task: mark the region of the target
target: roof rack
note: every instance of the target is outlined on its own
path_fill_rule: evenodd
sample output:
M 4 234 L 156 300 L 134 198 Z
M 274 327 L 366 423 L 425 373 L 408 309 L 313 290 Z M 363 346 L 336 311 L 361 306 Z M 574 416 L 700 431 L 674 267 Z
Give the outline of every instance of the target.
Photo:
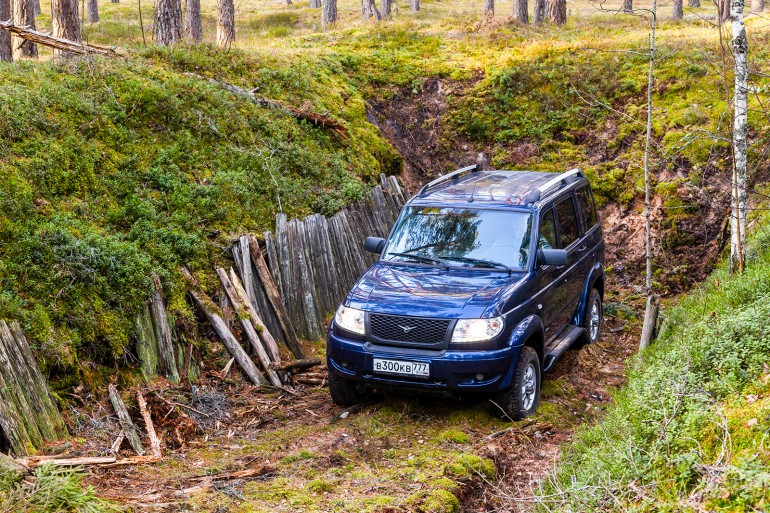
M 459 179 L 461 175 L 469 173 L 475 173 L 480 171 L 478 163 L 462 168 L 443 176 L 441 176 L 422 187 L 417 195 L 422 197 L 432 188 L 450 179 L 457 180 Z
M 538 201 L 543 196 L 556 186 L 561 185 L 567 185 L 567 180 L 574 176 L 586 178 L 579 168 L 575 168 L 559 175 L 540 186 L 535 192 L 535 197 L 532 201 Z

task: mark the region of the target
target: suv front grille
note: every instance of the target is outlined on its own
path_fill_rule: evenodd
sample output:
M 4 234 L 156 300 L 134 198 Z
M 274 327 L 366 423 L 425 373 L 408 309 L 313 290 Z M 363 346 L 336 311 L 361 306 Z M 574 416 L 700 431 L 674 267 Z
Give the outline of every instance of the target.
M 373 336 L 379 339 L 388 341 L 433 344 L 443 343 L 452 320 L 394 316 L 375 314 L 370 314 L 370 329 Z

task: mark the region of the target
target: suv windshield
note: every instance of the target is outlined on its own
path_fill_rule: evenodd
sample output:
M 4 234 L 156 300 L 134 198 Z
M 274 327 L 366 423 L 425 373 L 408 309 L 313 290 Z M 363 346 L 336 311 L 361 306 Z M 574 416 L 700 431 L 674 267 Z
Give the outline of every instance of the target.
M 498 268 L 502 270 L 522 270 L 527 266 L 530 241 L 531 213 L 499 210 L 438 207 L 411 207 L 404 210 L 398 221 L 382 258 L 387 261 L 410 261 L 431 264 L 486 268 Z

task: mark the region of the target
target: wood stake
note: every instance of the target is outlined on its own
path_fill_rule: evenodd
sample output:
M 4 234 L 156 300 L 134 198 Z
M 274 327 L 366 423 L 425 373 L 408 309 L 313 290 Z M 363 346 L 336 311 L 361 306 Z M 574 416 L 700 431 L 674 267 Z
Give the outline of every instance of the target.
M 135 451 L 139 456 L 143 456 L 145 452 L 139 436 L 123 401 L 116 388 L 113 384 L 109 384 L 108 388 L 110 399 L 114 409 L 118 416 L 119 421 L 127 439 Z
M 231 267 L 230 272 L 230 279 L 235 291 L 236 300 L 240 300 L 243 306 L 247 310 L 254 328 L 259 334 L 270 357 L 272 363 L 280 363 L 280 356 L 277 343 L 249 299 L 244 288 L 242 283 L 233 269 Z

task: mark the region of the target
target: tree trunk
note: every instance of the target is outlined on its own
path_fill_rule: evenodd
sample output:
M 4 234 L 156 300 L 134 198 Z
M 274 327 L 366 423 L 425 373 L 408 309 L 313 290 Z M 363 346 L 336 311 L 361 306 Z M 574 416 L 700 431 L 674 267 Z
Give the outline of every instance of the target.
M 566 0 L 548 0 L 547 9 L 548 18 L 549 18 L 551 22 L 559 26 L 566 24 Z
M 182 40 L 182 25 L 181 0 L 156 0 L 155 27 L 156 43 L 162 45 L 170 45 Z
M 378 21 L 382 20 L 381 19 L 381 13 L 377 8 L 373 0 L 362 0 L 362 15 L 363 19 L 367 20 L 373 17 Z
M 391 1 L 389 0 L 380 0 L 380 11 L 381 19 L 386 19 L 390 18 L 391 14 Z
M 688 7 L 693 8 L 699 8 L 701 7 L 700 0 L 688 0 Z
M 310 7 L 313 8 L 320 8 L 321 6 L 321 0 L 310 0 Z
M 53 36 L 69 40 L 75 42 L 81 42 L 81 30 L 78 12 L 78 5 L 77 0 L 52 0 L 52 8 L 53 16 L 52 20 Z M 66 57 L 74 55 L 70 52 L 54 49 L 54 57 Z
M 755 13 L 762 12 L 764 9 L 765 5 L 765 0 L 752 0 L 751 7 L 751 11 Z
M 485 16 L 494 16 L 494 8 L 495 10 L 494 0 L 485 0 L 484 6 L 484 10 Z
M 13 51 L 11 34 L 8 31 L 0 30 L 0 61 L 9 62 L 13 62 Z M 0 20 L 6 21 L 7 20 L 13 19 L 11 0 L 0 0 Z
M 37 16 L 41 14 L 42 12 L 40 1 L 41 0 L 33 0 L 32 2 L 34 15 Z
M 419 12 L 420 10 L 420 4 L 419 0 L 411 0 L 410 4 L 410 8 L 411 12 Z
M 654 70 L 656 51 L 655 41 L 657 18 L 657 0 L 653 0 L 652 7 L 652 15 L 649 50 L 648 86 L 647 91 L 647 117 L 644 162 L 645 204 L 644 210 L 645 222 L 645 246 L 646 254 L 645 292 L 647 296 L 646 308 L 642 333 L 640 341 L 640 349 L 644 349 L 649 344 L 652 337 L 657 306 L 652 290 L 652 244 L 651 221 L 651 187 L 649 162 L 650 158 L 653 117 L 653 104 Z
M 546 0 L 535 0 L 534 3 L 533 19 L 533 23 L 537 24 L 541 23 L 545 19 L 547 6 L 546 4 Z
M 118 391 L 114 384 L 108 384 L 108 390 L 110 401 L 118 417 L 119 422 L 124 434 L 132 447 L 139 456 L 143 456 L 145 451 L 142 445 L 141 440 L 136 428 Z
M 683 18 L 683 0 L 674 0 L 673 5 L 673 13 L 672 18 L 675 20 L 682 20 Z
M 98 2 L 97 0 L 88 0 L 87 5 L 87 13 L 88 17 L 87 19 L 89 23 L 95 23 L 99 21 Z
M 718 20 L 720 25 L 730 19 L 730 0 L 718 0 Z
M 744 272 L 744 254 L 746 235 L 746 194 L 747 172 L 747 123 L 748 101 L 748 79 L 749 73 L 747 61 L 748 45 L 743 17 L 744 7 L 744 0 L 733 0 L 730 15 L 732 26 L 732 35 L 733 55 L 735 64 L 734 83 L 734 91 L 733 156 L 734 164 L 732 188 L 731 244 L 730 267 L 731 271 Z
M 202 39 L 203 30 L 202 32 L 201 7 L 200 0 L 186 0 L 185 5 L 185 36 L 189 39 L 196 43 L 200 43 Z
M 633 0 L 624 0 L 623 5 L 623 12 L 628 13 L 632 13 L 633 11 Z
M 513 0 L 513 15 L 516 20 L 517 21 L 524 24 L 529 24 L 528 11 L 528 7 L 527 0 Z
M 229 49 L 232 44 L 235 40 L 235 9 L 233 0 L 218 0 L 217 5 L 217 43 L 219 47 Z
M 322 13 L 322 23 L 324 27 L 328 25 L 334 25 L 337 20 L 337 0 L 323 0 Z
M 13 19 L 15 24 L 29 27 L 34 30 L 36 30 L 34 10 L 31 0 L 15 0 L 13 3 Z M 21 58 L 38 58 L 38 49 L 36 44 L 13 36 L 13 57 L 17 60 Z M 77 14 L 77 0 L 70 0 L 75 7 L 74 21 L 79 28 Z M 6 21 L 11 17 L 6 17 L 0 21 Z M 54 4 L 57 0 L 53 0 L 52 5 L 53 10 Z M 55 16 L 52 22 L 56 22 Z M 57 35 L 54 30 L 54 35 Z

